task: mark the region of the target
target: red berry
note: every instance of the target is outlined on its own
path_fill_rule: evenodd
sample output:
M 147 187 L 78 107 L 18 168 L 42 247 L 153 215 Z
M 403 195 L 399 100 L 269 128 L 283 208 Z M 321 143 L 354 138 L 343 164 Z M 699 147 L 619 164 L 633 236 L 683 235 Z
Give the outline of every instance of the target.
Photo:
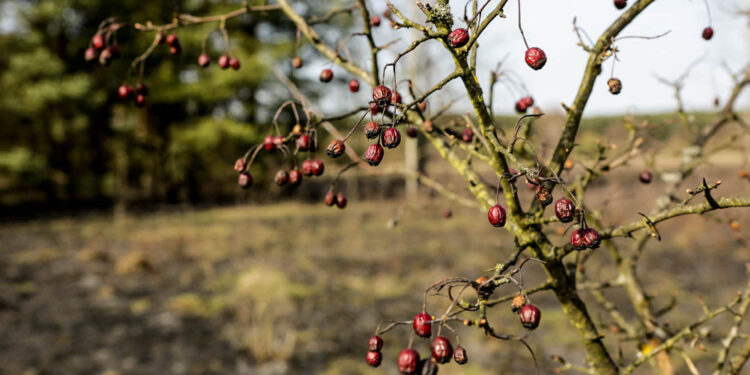
M 430 315 L 423 311 L 423 312 L 419 313 L 414 317 L 413 322 L 413 328 L 415 332 L 418 336 L 427 338 L 431 336 L 432 329 L 432 325 L 429 323 L 424 323 L 432 320 Z
M 282 170 L 279 170 L 276 174 L 274 180 L 276 184 L 280 186 L 284 186 L 289 180 L 289 175 L 286 171 Z
M 452 217 L 452 210 L 448 209 L 446 209 L 443 213 L 443 217 L 447 219 Z
M 229 56 L 225 55 L 221 55 L 218 60 L 218 63 L 221 69 L 225 69 L 229 68 L 230 64 L 230 60 Z
M 400 94 L 397 91 L 393 93 L 391 101 L 392 104 L 401 104 L 402 102 L 402 98 Z
M 426 110 L 427 103 L 423 101 L 418 104 L 418 106 L 419 110 L 423 112 Z
M 488 214 L 488 219 L 490 223 L 493 227 L 503 227 L 506 222 L 506 213 L 503 207 L 499 205 L 494 205 L 489 209 Z
M 616 78 L 612 77 L 614 78 L 610 78 L 607 82 L 610 93 L 614 95 L 618 95 L 621 92 L 622 88 L 622 82 L 620 79 Z
M 463 142 L 468 143 L 472 142 L 474 135 L 474 134 L 471 128 L 465 128 L 463 132 L 462 133 L 462 138 Z
M 329 190 L 326 194 L 324 198 L 324 201 L 327 206 L 333 206 L 335 203 L 336 205 L 336 197 L 335 193 L 331 190 Z
M 420 359 L 418 352 L 411 348 L 407 348 L 402 350 L 399 354 L 398 359 L 398 370 L 403 374 L 410 375 L 415 373 L 417 369 Z
M 300 185 L 302 181 L 302 175 L 298 169 L 294 169 L 289 172 L 289 182 L 290 186 L 295 187 Z
M 238 158 L 235 163 L 234 166 L 234 170 L 239 173 L 240 172 L 244 171 L 246 167 L 246 162 L 244 158 Z
M 468 359 L 466 351 L 463 347 L 460 346 L 455 349 L 453 354 L 453 358 L 456 363 L 460 365 L 467 363 Z
M 105 43 L 104 38 L 102 34 L 97 33 L 91 40 L 91 44 L 95 49 L 99 50 L 103 48 L 104 48 Z
M 323 69 L 321 72 L 319 77 L 320 81 L 325 83 L 330 82 L 333 78 L 333 73 L 331 69 Z
M 614 0 L 614 6 L 618 9 L 622 9 L 626 7 L 627 5 L 627 0 Z
M 371 17 L 370 22 L 371 25 L 376 27 L 380 25 L 381 21 L 381 19 L 378 15 Z
M 311 139 L 309 135 L 305 134 L 302 134 L 297 138 L 296 143 L 297 149 L 300 151 L 308 151 L 310 148 L 311 143 Z
M 639 176 L 639 180 L 643 183 L 645 184 L 649 184 L 652 181 L 653 177 L 653 173 L 647 170 L 643 170 L 645 171 L 640 172 Z
M 321 176 L 324 172 L 325 168 L 324 163 L 320 160 L 314 160 L 311 165 L 312 169 L 312 174 L 316 176 Z
M 355 93 L 359 91 L 360 85 L 358 80 L 353 78 L 349 82 L 349 86 L 350 92 Z
M 312 176 L 313 174 L 313 160 L 309 159 L 308 159 L 304 161 L 303 161 L 301 169 L 302 174 L 306 176 Z
M 146 96 L 142 94 L 138 94 L 135 98 L 135 103 L 137 107 L 142 107 L 146 105 Z
M 450 45 L 455 48 L 459 48 L 465 45 L 469 40 L 469 35 L 467 30 L 463 28 L 459 28 L 452 31 L 448 36 L 448 40 Z
M 377 351 L 379 352 L 382 348 L 383 344 L 383 340 L 380 336 L 376 335 L 372 336 L 368 339 L 368 350 L 371 351 Z
M 88 47 L 85 51 L 84 55 L 85 61 L 90 62 L 96 60 L 98 57 L 98 51 L 93 47 Z
M 365 157 L 369 165 L 374 166 L 379 165 L 382 160 L 384 155 L 384 151 L 383 147 L 376 143 L 368 146 L 368 147 L 365 153 Z
M 572 201 L 566 198 L 560 198 L 555 204 L 555 214 L 560 221 L 560 222 L 565 223 L 571 222 L 574 218 L 575 214 L 575 207 Z
M 382 142 L 384 146 L 391 149 L 397 147 L 400 143 L 401 139 L 400 132 L 395 128 L 391 127 L 384 130 L 382 136 Z
M 205 68 L 209 66 L 211 61 L 210 57 L 206 54 L 204 53 L 199 56 L 198 61 L 199 66 Z
M 541 317 L 541 313 L 539 309 L 535 305 L 531 304 L 527 304 L 521 309 L 520 316 L 520 320 L 523 326 L 527 329 L 532 330 L 538 327 Z
M 599 247 L 601 242 L 601 239 L 599 235 L 598 231 L 592 228 L 584 229 L 583 236 L 583 241 L 586 246 L 591 249 L 595 249 Z
M 138 83 L 136 87 L 136 93 L 140 94 L 144 96 L 148 96 L 149 90 L 147 85 L 143 83 Z
M 251 174 L 249 172 L 245 171 L 246 172 L 241 172 L 238 177 L 238 184 L 244 189 L 250 188 L 253 182 L 253 178 Z
M 120 98 L 124 100 L 128 99 L 133 96 L 134 92 L 134 90 L 131 86 L 127 85 L 121 85 L 118 89 L 118 94 Z
M 413 126 L 408 126 L 406 129 L 406 133 L 408 137 L 412 138 L 416 138 L 418 136 L 418 132 L 417 129 Z
M 179 40 L 176 34 L 170 34 L 166 37 L 166 41 L 167 45 L 172 46 L 179 44 Z
M 703 29 L 702 34 L 703 39 L 708 40 L 710 40 L 713 36 L 714 32 L 712 28 L 713 27 L 707 27 Z
M 99 55 L 99 61 L 101 65 L 108 66 L 109 64 L 113 58 L 111 50 L 109 47 L 107 47 L 103 49 Z
M 383 85 L 378 85 L 373 91 L 372 97 L 374 102 L 380 107 L 387 107 L 391 103 L 392 97 L 392 91 L 387 87 Z
M 364 131 L 367 139 L 372 139 L 376 138 L 380 135 L 381 129 L 380 125 L 377 122 L 371 121 L 367 123 L 366 123 L 364 127 Z
M 169 47 L 170 53 L 173 55 L 178 55 L 182 52 L 182 48 L 180 44 L 178 43 L 174 45 Z
M 292 63 L 293 68 L 298 69 L 302 67 L 303 65 L 303 60 L 298 56 L 297 56 L 293 58 Z
M 450 340 L 445 337 L 441 336 L 436 336 L 433 340 L 430 346 L 432 354 L 432 356 L 436 362 L 441 364 L 446 363 L 450 360 L 453 354 L 453 349 Z
M 581 250 L 586 249 L 587 245 L 584 241 L 584 229 L 578 229 L 574 231 L 573 232 L 571 236 L 571 243 L 574 248 L 578 250 Z
M 521 99 L 517 101 L 515 105 L 515 110 L 519 113 L 526 113 L 528 107 L 523 99 Z
M 267 150 L 273 150 L 277 147 L 274 141 L 274 136 L 270 135 L 268 135 L 264 138 L 263 145 L 264 149 Z
M 370 112 L 374 115 L 375 115 L 381 112 L 382 110 L 383 109 L 374 102 L 371 102 L 369 106 L 370 106 Z
M 238 58 L 232 57 L 231 59 L 230 57 L 229 63 L 230 67 L 234 70 L 239 70 L 241 66 L 240 60 Z
M 547 57 L 543 50 L 537 47 L 531 47 L 526 51 L 525 56 L 525 60 L 528 66 L 535 70 L 538 70 L 543 68 L 547 61 Z
M 344 142 L 340 140 L 333 140 L 329 145 L 326 150 L 327 155 L 332 158 L 336 158 L 340 156 L 344 153 L 346 147 L 345 146 Z
M 378 351 L 368 351 L 366 355 L 366 360 L 367 364 L 373 367 L 377 367 L 381 364 L 382 360 L 382 353 Z
M 280 136 L 274 136 L 272 141 L 277 147 L 281 147 L 283 145 L 284 141 L 284 137 Z
M 339 192 L 336 197 L 336 204 L 340 209 L 344 209 L 346 207 L 347 203 L 347 199 L 343 193 Z
M 529 96 L 526 96 L 519 100 L 522 101 L 524 103 L 527 108 L 532 106 L 534 105 L 534 101 L 533 97 Z

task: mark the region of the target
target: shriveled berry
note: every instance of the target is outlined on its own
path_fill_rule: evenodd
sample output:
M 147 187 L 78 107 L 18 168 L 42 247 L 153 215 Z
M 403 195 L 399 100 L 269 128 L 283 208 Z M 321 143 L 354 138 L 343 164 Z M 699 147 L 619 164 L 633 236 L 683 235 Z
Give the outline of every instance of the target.
M 276 174 L 274 178 L 275 183 L 280 186 L 282 186 L 286 185 L 289 180 L 289 173 L 283 170 L 279 170 Z
M 246 167 L 246 162 L 244 158 L 238 158 L 235 163 L 234 166 L 234 170 L 239 173 L 240 172 L 244 171 Z
M 231 57 L 229 61 L 229 66 L 234 70 L 238 70 L 241 68 L 241 64 L 239 59 L 235 57 Z
M 543 50 L 537 47 L 532 47 L 526 50 L 525 56 L 525 60 L 528 66 L 535 70 L 538 70 L 543 68 L 547 61 L 547 57 Z
M 416 128 L 412 126 L 408 126 L 406 129 L 406 133 L 408 137 L 412 138 L 416 138 L 418 136 L 418 132 Z
M 591 228 L 586 228 L 588 229 L 584 229 L 583 236 L 583 241 L 586 246 L 591 249 L 595 249 L 600 246 L 601 240 L 599 233 L 595 229 Z
M 376 335 L 372 336 L 368 339 L 368 350 L 371 351 L 380 351 L 382 348 L 383 344 L 383 340 L 380 336 Z
M 302 180 L 302 176 L 301 172 L 297 169 L 294 169 L 289 172 L 289 185 L 293 187 L 299 186 L 301 184 Z
M 292 65 L 294 69 L 298 69 L 302 67 L 303 65 L 303 61 L 300 56 L 295 56 L 292 60 Z
M 136 87 L 136 92 L 144 96 L 147 96 L 149 92 L 148 86 L 144 83 L 140 82 L 142 83 L 138 83 Z
M 241 188 L 245 189 L 250 188 L 253 182 L 253 178 L 251 174 L 249 172 L 245 171 L 246 172 L 241 172 L 238 177 L 238 184 L 239 184 Z
M 469 40 L 469 34 L 467 30 L 463 28 L 457 28 L 451 32 L 448 36 L 448 40 L 450 45 L 455 48 L 459 48 L 464 46 Z
M 449 339 L 445 337 L 441 336 L 436 336 L 431 343 L 430 348 L 431 348 L 432 356 L 436 362 L 441 364 L 446 363 L 450 360 L 453 354 L 453 350 L 452 345 Z
M 420 361 L 420 357 L 417 351 L 411 348 L 407 348 L 402 350 L 399 354 L 397 363 L 399 372 L 403 374 L 408 375 L 415 374 L 417 368 Z
M 614 95 L 618 95 L 621 92 L 622 88 L 622 83 L 620 79 L 616 78 L 610 78 L 607 82 L 607 84 L 609 88 L 609 92 Z
M 137 107 L 144 107 L 146 104 L 146 96 L 142 94 L 137 94 L 135 98 L 135 103 Z
M 394 91 L 391 100 L 392 105 L 393 104 L 401 104 L 402 102 L 402 98 L 400 94 L 396 91 Z
M 98 57 L 98 51 L 93 47 L 88 47 L 85 51 L 84 55 L 85 61 L 90 62 L 96 60 Z
M 359 91 L 360 85 L 358 80 L 354 78 L 349 81 L 349 86 L 350 92 L 355 93 Z
M 437 375 L 439 369 L 438 365 L 432 359 L 428 358 L 420 361 L 417 371 L 418 375 Z
M 578 229 L 574 231 L 573 232 L 571 236 L 571 243 L 574 248 L 578 250 L 582 250 L 586 249 L 587 245 L 584 241 L 584 229 Z
M 102 34 L 97 33 L 92 37 L 91 44 L 95 49 L 99 50 L 103 48 L 104 48 L 105 43 L 104 38 Z
M 207 54 L 203 53 L 198 57 L 198 63 L 201 67 L 205 68 L 209 66 L 211 61 L 210 57 Z
M 263 145 L 264 149 L 270 151 L 275 149 L 276 145 L 274 141 L 274 136 L 273 136 L 269 134 L 264 138 Z
M 387 107 L 391 103 L 392 97 L 392 91 L 387 87 L 383 85 L 377 85 L 373 91 L 372 97 L 374 102 L 380 107 Z
M 453 357 L 454 360 L 457 364 L 462 365 L 466 363 L 467 363 L 468 359 L 466 351 L 463 347 L 459 346 L 454 350 Z
M 639 179 L 642 183 L 647 184 L 651 183 L 653 176 L 652 172 L 647 170 L 642 170 L 639 175 Z
M 224 54 L 225 55 L 221 55 L 218 60 L 218 64 L 221 69 L 225 69 L 229 68 L 230 64 L 230 59 L 228 55 Z
M 622 9 L 626 7 L 627 5 L 627 0 L 614 0 L 614 6 L 618 9 Z
M 345 195 L 343 193 L 339 192 L 336 197 L 336 206 L 337 204 L 338 208 L 343 209 L 346 207 L 347 203 L 347 199 Z
M 312 167 L 312 174 L 316 176 L 321 176 L 324 172 L 325 168 L 324 163 L 320 160 L 314 160 L 311 165 Z
M 528 107 L 523 100 L 524 99 L 521 99 L 516 102 L 515 107 L 516 112 L 521 113 L 526 113 L 528 108 Z
M 714 31 L 712 28 L 713 27 L 707 27 L 703 29 L 702 34 L 702 38 L 705 40 L 709 40 L 713 37 Z
M 462 133 L 462 138 L 463 142 L 468 143 L 472 142 L 474 135 L 474 134 L 471 128 L 465 128 L 463 132 Z
M 310 149 L 311 143 L 311 138 L 310 136 L 306 134 L 302 134 L 297 138 L 296 143 L 297 149 L 300 151 L 307 151 Z
M 345 146 L 344 142 L 341 140 L 333 140 L 328 146 L 326 150 L 327 155 L 332 158 L 336 158 L 340 156 L 344 153 L 346 147 Z
M 520 316 L 520 320 L 523 326 L 527 329 L 531 330 L 536 329 L 539 325 L 541 317 L 541 313 L 539 309 L 535 305 L 531 304 L 527 304 L 521 309 Z
M 384 155 L 384 151 L 383 147 L 376 143 L 368 146 L 365 153 L 365 157 L 369 165 L 374 166 L 379 165 L 382 160 Z
M 526 298 L 523 294 L 519 293 L 514 296 L 514 297 L 511 304 L 511 308 L 513 313 L 519 313 L 524 306 L 526 306 L 527 302 Z
M 370 22 L 371 25 L 376 27 L 380 25 L 381 23 L 381 19 L 379 16 L 375 15 L 376 16 L 371 17 Z
M 555 202 L 555 214 L 559 220 L 563 223 L 568 223 L 574 220 L 575 212 L 575 206 L 572 201 L 568 199 L 563 197 Z
M 118 94 L 121 99 L 125 100 L 131 98 L 134 94 L 134 90 L 131 86 L 127 85 L 121 85 L 118 89 Z
M 320 74 L 319 79 L 320 81 L 325 83 L 330 82 L 333 78 L 333 73 L 331 69 L 323 69 Z
M 384 146 L 391 149 L 397 147 L 400 143 L 401 139 L 400 132 L 395 128 L 391 127 L 384 130 L 382 136 L 382 142 Z
M 313 160 L 309 159 L 306 159 L 306 160 L 302 162 L 301 171 L 303 175 L 308 176 L 312 176 L 313 174 Z
M 382 353 L 378 351 L 368 351 L 366 355 L 366 363 L 372 367 L 377 367 L 381 364 L 382 360 Z
M 383 109 L 374 102 L 371 102 L 369 105 L 370 112 L 374 115 L 379 114 L 382 110 Z
M 552 203 L 553 199 L 553 197 L 551 193 L 547 189 L 542 186 L 537 186 L 536 189 L 535 195 L 537 200 L 541 205 L 546 207 L 548 205 Z
M 373 121 L 372 121 L 365 123 L 364 130 L 366 138 L 371 139 L 377 138 L 380 134 L 381 130 L 381 127 L 377 122 Z
M 423 311 L 423 312 L 419 313 L 414 317 L 413 322 L 413 328 L 416 334 L 421 337 L 426 337 L 426 338 L 431 336 L 432 329 L 432 325 L 429 323 L 424 323 L 432 320 L 430 315 Z
M 504 208 L 499 205 L 495 205 L 489 208 L 488 215 L 488 219 L 490 223 L 493 227 L 503 227 L 506 222 L 506 213 Z
M 324 198 L 324 201 L 327 206 L 333 206 L 335 203 L 336 205 L 336 197 L 335 193 L 331 190 L 329 190 L 326 194 Z

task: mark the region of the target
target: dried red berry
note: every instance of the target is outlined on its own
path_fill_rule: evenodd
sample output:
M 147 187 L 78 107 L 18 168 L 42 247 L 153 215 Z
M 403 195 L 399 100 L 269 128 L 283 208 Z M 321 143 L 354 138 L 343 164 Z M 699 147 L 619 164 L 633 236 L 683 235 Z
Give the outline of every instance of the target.
M 333 78 L 333 73 L 331 69 L 323 69 L 320 74 L 319 79 L 320 81 L 325 83 L 330 82 Z
M 238 184 L 244 189 L 250 188 L 253 182 L 253 178 L 251 174 L 249 172 L 245 171 L 246 172 L 241 172 L 238 177 Z
M 308 176 L 312 176 L 313 174 L 313 160 L 309 159 L 306 160 L 302 162 L 301 171 L 303 175 Z
M 121 99 L 125 100 L 131 98 L 134 94 L 134 90 L 131 86 L 127 85 L 121 85 L 118 89 L 118 94 Z
M 425 359 L 421 360 L 417 369 L 417 373 L 421 375 L 437 375 L 439 367 L 437 363 L 435 363 L 430 357 Z
M 521 99 L 517 101 L 515 105 L 515 110 L 519 113 L 526 113 L 528 107 L 525 103 L 523 99 Z
M 714 32 L 712 28 L 713 27 L 707 27 L 703 29 L 702 34 L 702 38 L 705 40 L 710 40 L 713 36 Z
M 233 57 L 229 59 L 229 66 L 234 70 L 239 70 L 241 66 L 240 60 L 237 58 Z
M 99 50 L 103 48 L 104 48 L 105 43 L 104 38 L 102 34 L 97 33 L 92 37 L 91 44 L 95 49 Z
M 467 30 L 463 28 L 457 28 L 451 32 L 448 36 L 448 40 L 450 45 L 455 48 L 459 48 L 464 46 L 469 40 L 469 34 Z
M 529 96 L 526 96 L 519 100 L 522 102 L 526 105 L 527 108 L 532 106 L 534 105 L 534 101 L 533 97 Z
M 381 129 L 380 125 L 376 122 L 372 121 L 365 123 L 364 130 L 366 138 L 371 139 L 377 138 L 380 135 Z
M 471 128 L 465 128 L 463 132 L 462 133 L 462 138 L 463 142 L 468 143 L 472 142 L 474 135 L 474 134 Z
M 311 142 L 311 138 L 310 136 L 306 134 L 302 134 L 297 138 L 296 143 L 297 149 L 300 151 L 306 151 L 310 150 Z
M 269 134 L 264 138 L 263 145 L 264 149 L 270 151 L 275 149 L 276 145 L 274 141 L 274 136 L 273 136 Z
M 413 322 L 413 328 L 416 334 L 421 337 L 426 337 L 426 338 L 431 336 L 432 329 L 432 325 L 429 323 L 424 323 L 432 320 L 430 315 L 423 311 L 419 313 L 414 317 Z
M 622 81 L 617 78 L 610 78 L 607 82 L 607 84 L 609 88 L 609 92 L 614 95 L 618 95 L 621 92 L 622 88 Z
M 527 300 L 525 296 L 523 294 L 519 293 L 514 296 L 514 297 L 511 304 L 511 308 L 513 313 L 519 313 L 522 308 L 527 304 Z
M 573 232 L 571 236 L 571 243 L 574 248 L 578 250 L 582 250 L 586 249 L 587 245 L 584 241 L 584 229 L 578 229 L 574 231 Z
M 441 364 L 446 363 L 450 360 L 453 354 L 453 349 L 450 340 L 445 337 L 441 336 L 436 336 L 433 340 L 430 346 L 432 354 L 432 356 L 436 362 Z
M 146 104 L 146 96 L 142 94 L 138 94 L 135 98 L 135 103 L 137 107 L 144 107 Z
M 101 65 L 108 66 L 111 61 L 113 57 L 111 50 L 109 47 L 107 47 L 103 49 L 99 55 L 99 61 Z
M 463 347 L 459 346 L 454 350 L 453 357 L 454 360 L 457 364 L 462 365 L 466 363 L 467 363 L 468 359 L 466 351 Z
M 335 203 L 336 205 L 336 197 L 335 193 L 331 190 L 329 190 L 326 194 L 324 198 L 324 201 L 327 206 L 333 206 Z
M 568 199 L 563 197 L 555 203 L 555 214 L 560 221 L 560 222 L 565 223 L 571 222 L 574 218 L 575 214 L 575 206 L 572 201 Z
M 375 115 L 381 112 L 382 110 L 383 109 L 374 102 L 369 103 L 370 111 L 373 115 Z
M 527 329 L 532 330 L 537 328 L 540 322 L 541 317 L 541 313 L 539 309 L 535 305 L 531 304 L 527 304 L 521 309 L 520 316 L 520 320 L 523 326 Z
M 381 19 L 379 16 L 375 15 L 376 16 L 371 17 L 370 22 L 371 25 L 376 27 L 380 25 L 381 23 Z
M 298 69 L 302 67 L 303 65 L 303 61 L 299 56 L 295 56 L 292 60 L 292 64 L 293 68 Z
M 412 138 L 416 138 L 418 136 L 418 132 L 416 128 L 412 126 L 408 126 L 406 129 L 406 133 L 408 137 Z
M 274 178 L 275 183 L 280 186 L 284 186 L 289 180 L 289 175 L 286 171 L 282 170 L 279 170 L 276 174 Z
M 506 222 L 506 213 L 504 208 L 499 205 L 495 205 L 489 208 L 488 215 L 488 219 L 490 223 L 493 227 L 503 227 Z
M 360 85 L 358 80 L 354 78 L 349 81 L 349 86 L 350 92 L 355 93 L 359 91 Z
M 532 47 L 526 50 L 525 56 L 525 60 L 528 66 L 535 70 L 538 70 L 543 68 L 547 61 L 547 57 L 543 50 L 537 47 Z
M 299 186 L 301 184 L 302 180 L 302 176 L 301 172 L 297 169 L 294 169 L 289 172 L 289 185 L 293 187 Z
M 366 363 L 372 367 L 377 367 L 381 364 L 382 360 L 382 353 L 378 351 L 368 351 L 366 355 Z
M 647 184 L 651 183 L 653 176 L 652 172 L 651 172 L 647 170 L 643 170 L 645 171 L 641 171 L 639 175 L 639 179 L 642 183 Z
M 627 5 L 627 0 L 614 0 L 614 6 L 618 9 L 622 9 L 626 7 Z
M 387 87 L 383 85 L 378 85 L 373 91 L 372 97 L 374 102 L 380 107 L 387 107 L 391 103 L 392 97 L 392 91 Z
M 312 174 L 316 176 L 321 176 L 324 172 L 325 168 L 324 163 L 320 160 L 314 160 L 311 165 L 312 169 Z
M 345 146 L 344 142 L 340 140 L 333 140 L 329 145 L 326 150 L 327 155 L 332 158 L 336 158 L 340 156 L 344 153 L 346 147 Z
M 338 208 L 343 209 L 346 207 L 347 203 L 347 199 L 345 195 L 343 193 L 339 192 L 336 197 L 336 206 L 337 204 Z
M 203 53 L 199 56 L 198 61 L 198 65 L 204 68 L 205 68 L 209 66 L 211 61 L 210 57 L 207 54 Z
M 395 128 L 391 127 L 384 130 L 382 136 L 382 142 L 384 146 L 391 149 L 397 147 L 400 143 L 401 139 L 400 132 Z
M 382 348 L 383 344 L 383 340 L 380 336 L 376 335 L 372 336 L 368 339 L 368 350 L 371 351 L 380 351 Z
M 421 101 L 418 105 L 419 110 L 423 112 L 426 110 L 427 104 L 425 101 Z
M 588 228 L 583 230 L 583 241 L 586 246 L 591 249 L 595 249 L 600 246 L 601 240 L 599 232 L 592 228 Z
M 98 57 L 98 51 L 93 47 L 88 47 L 85 51 L 84 55 L 85 61 L 90 62 L 96 60 Z
M 402 350 L 399 354 L 398 359 L 398 370 L 403 374 L 410 375 L 415 373 L 417 369 L 420 359 L 418 352 L 411 348 L 407 348 Z
M 383 147 L 376 143 L 368 146 L 365 153 L 365 157 L 369 165 L 374 166 L 379 165 L 382 160 L 384 155 L 384 151 Z
M 234 166 L 234 170 L 239 173 L 240 172 L 244 171 L 246 167 L 246 162 L 244 158 L 238 158 L 235 163 Z
M 402 102 L 402 98 L 400 94 L 396 91 L 395 93 L 394 91 L 391 99 L 391 103 L 394 104 L 401 104 Z
M 226 69 L 229 68 L 230 64 L 230 60 L 229 56 L 225 55 L 221 55 L 218 60 L 219 67 L 222 69 Z
M 547 189 L 542 186 L 537 186 L 536 189 L 535 195 L 537 200 L 541 205 L 545 207 L 553 202 L 553 197 L 551 193 Z

